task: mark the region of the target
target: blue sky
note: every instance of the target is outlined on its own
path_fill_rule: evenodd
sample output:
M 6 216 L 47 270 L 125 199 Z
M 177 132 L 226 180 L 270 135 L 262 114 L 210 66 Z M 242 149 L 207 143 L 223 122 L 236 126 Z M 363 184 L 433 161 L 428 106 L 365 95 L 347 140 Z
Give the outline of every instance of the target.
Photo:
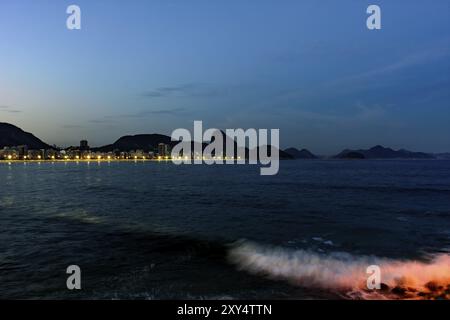
M 0 121 L 13 123 L 51 143 L 66 146 L 85 138 L 93 145 L 107 144 L 126 134 L 155 132 L 169 134 L 177 127 L 192 128 L 193 120 L 203 120 L 205 127 L 234 128 L 280 128 L 282 146 L 306 147 L 317 153 L 330 154 L 345 148 L 369 147 L 376 144 L 423 151 L 450 152 L 450 2 L 446 0 L 372 1 L 356 0 L 330 1 L 206 0 L 153 1 L 75 0 L 1 0 L 0 8 Z M 382 10 L 382 31 L 369 31 L 366 27 L 366 9 L 369 4 L 378 4 Z M 66 7 L 71 4 L 80 5 L 82 12 L 82 30 L 66 30 Z

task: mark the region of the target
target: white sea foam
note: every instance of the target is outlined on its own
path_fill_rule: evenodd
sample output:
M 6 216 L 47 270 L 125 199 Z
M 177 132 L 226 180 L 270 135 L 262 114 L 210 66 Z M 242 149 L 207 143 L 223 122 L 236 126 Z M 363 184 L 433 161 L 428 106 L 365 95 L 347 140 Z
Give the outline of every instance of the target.
M 374 264 L 379 266 L 381 270 L 381 281 L 392 289 L 400 287 L 408 292 L 422 292 L 422 297 L 430 293 L 430 285 L 436 286 L 441 295 L 450 284 L 450 254 L 435 255 L 429 263 L 414 261 L 405 261 L 369 256 L 357 256 L 346 253 L 339 252 L 328 254 L 320 254 L 305 250 L 293 250 L 282 248 L 263 246 L 249 242 L 239 242 L 230 251 L 230 259 L 241 269 L 252 273 L 265 275 L 272 278 L 286 280 L 299 286 L 314 287 L 347 293 L 361 292 L 360 297 L 368 297 L 367 282 L 368 274 L 366 273 L 367 267 Z M 374 292 L 373 297 L 379 297 L 380 291 Z M 389 297 L 395 290 L 383 296 Z
M 102 222 L 102 218 L 94 215 L 90 213 L 83 209 L 78 209 L 68 212 L 62 212 L 55 215 L 59 218 L 63 218 L 67 219 L 84 223 L 93 224 L 98 224 Z

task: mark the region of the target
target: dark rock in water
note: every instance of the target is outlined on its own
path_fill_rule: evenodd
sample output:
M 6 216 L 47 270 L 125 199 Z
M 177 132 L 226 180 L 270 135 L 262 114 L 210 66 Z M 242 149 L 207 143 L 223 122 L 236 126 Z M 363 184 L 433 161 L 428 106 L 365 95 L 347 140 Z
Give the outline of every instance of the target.
M 391 290 L 391 293 L 398 295 L 402 295 L 403 296 L 407 292 L 406 288 L 398 286 L 397 286 Z
M 444 288 L 440 287 L 439 286 L 436 282 L 432 281 L 431 281 L 427 283 L 426 282 L 425 287 L 432 292 L 436 292 L 443 289 Z
M 390 289 L 391 288 L 387 285 L 388 284 L 382 283 L 380 285 L 380 291 L 383 292 L 388 292 Z
M 406 294 L 401 297 L 404 299 L 412 299 L 418 297 L 413 293 L 406 292 L 408 293 L 404 293 Z
M 427 295 L 425 292 L 419 292 L 417 295 L 417 296 L 424 297 Z

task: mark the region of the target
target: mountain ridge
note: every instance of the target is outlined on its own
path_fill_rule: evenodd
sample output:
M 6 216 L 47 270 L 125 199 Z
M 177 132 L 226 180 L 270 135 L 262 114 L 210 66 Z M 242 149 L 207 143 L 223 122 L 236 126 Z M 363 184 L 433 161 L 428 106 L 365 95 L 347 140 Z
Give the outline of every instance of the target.
M 415 152 L 403 149 L 396 150 L 378 145 L 368 149 L 360 149 L 356 150 L 350 149 L 345 149 L 338 154 L 330 157 L 333 159 L 444 159 L 450 159 L 450 153 L 435 153 Z M 140 150 L 149 151 L 157 149 L 159 143 L 165 143 L 172 147 L 178 143 L 178 141 L 171 141 L 171 137 L 166 135 L 154 133 L 152 134 L 146 134 L 126 135 L 119 138 L 114 143 L 98 147 L 92 148 L 93 151 L 108 152 L 115 150 L 128 151 L 140 149 Z M 29 149 L 56 149 L 35 136 L 10 123 L 0 122 L 0 149 L 6 147 L 12 147 L 22 145 L 27 145 Z M 280 150 L 280 158 L 285 159 L 315 159 L 320 158 L 306 149 L 288 148 L 284 150 Z M 205 142 L 202 147 L 206 146 Z M 248 153 L 247 147 L 246 153 Z
M 46 143 L 41 140 L 32 134 L 23 130 L 16 126 L 8 123 L 0 122 L 0 148 L 18 146 L 23 145 L 27 145 L 29 149 L 53 149 L 53 147 Z
M 308 150 L 304 148 L 300 150 L 296 149 L 298 148 L 291 147 L 286 149 L 283 151 L 291 156 L 295 159 L 318 159 L 318 156 L 314 154 Z
M 435 156 L 432 154 L 421 152 L 415 152 L 403 149 L 396 150 L 378 145 L 377 145 L 369 149 L 357 149 L 359 150 L 346 149 L 341 152 L 332 158 L 339 159 L 344 159 L 348 158 L 357 159 L 355 158 L 364 159 L 435 159 Z

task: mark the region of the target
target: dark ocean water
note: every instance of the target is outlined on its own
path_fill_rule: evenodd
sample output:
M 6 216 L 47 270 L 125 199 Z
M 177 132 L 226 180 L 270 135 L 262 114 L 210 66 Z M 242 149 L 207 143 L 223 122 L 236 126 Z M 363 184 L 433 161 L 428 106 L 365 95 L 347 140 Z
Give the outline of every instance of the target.
M 175 165 L 163 162 L 59 163 L 0 163 L 0 298 L 52 298 L 151 299 L 184 298 L 202 299 L 217 298 L 272 298 L 289 299 L 342 297 L 338 283 L 323 285 L 336 260 L 328 261 L 339 251 L 348 256 L 339 256 L 345 265 L 335 270 L 347 278 L 367 261 L 385 258 L 394 264 L 411 260 L 431 263 L 435 256 L 448 257 L 450 245 L 450 161 L 368 161 L 282 161 L 279 174 L 275 176 L 260 176 L 258 166 L 239 166 Z M 82 291 L 66 290 L 66 268 L 74 263 L 82 269 Z M 311 268 L 315 281 L 303 281 L 305 268 Z M 450 277 L 450 270 L 445 259 L 438 272 Z

